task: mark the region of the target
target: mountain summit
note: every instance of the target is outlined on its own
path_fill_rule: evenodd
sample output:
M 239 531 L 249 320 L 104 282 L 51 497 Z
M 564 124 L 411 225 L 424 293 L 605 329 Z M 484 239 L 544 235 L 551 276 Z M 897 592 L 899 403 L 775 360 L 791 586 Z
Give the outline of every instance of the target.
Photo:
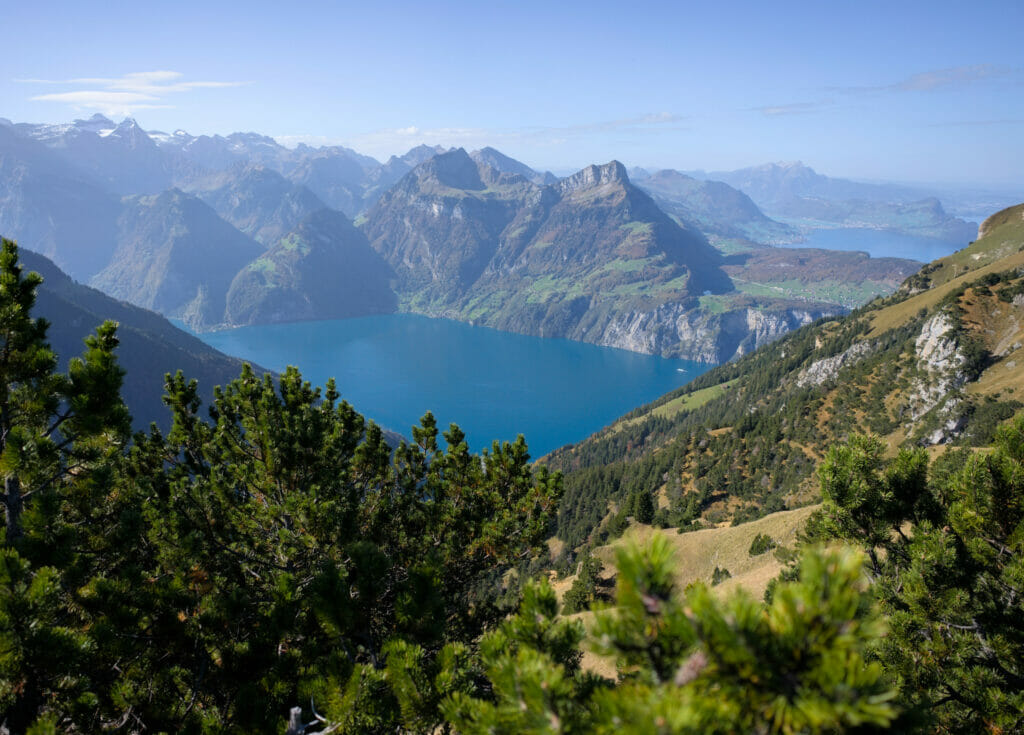
M 630 182 L 625 166 L 616 161 L 587 167 L 550 185 L 540 186 L 519 173 L 499 170 L 483 160 L 503 160 L 494 152 L 473 156 L 460 149 L 439 155 L 413 169 L 377 202 L 362 225 L 371 244 L 395 270 L 400 308 L 431 315 L 451 317 L 510 331 L 568 338 L 647 352 L 718 361 L 772 339 L 788 329 L 832 312 L 818 304 L 765 300 L 767 306 L 739 298 L 711 314 L 701 304 L 705 295 L 735 293 L 720 253 L 696 230 L 683 228 L 657 206 L 650 196 Z M 525 167 L 504 162 L 503 168 L 515 171 Z

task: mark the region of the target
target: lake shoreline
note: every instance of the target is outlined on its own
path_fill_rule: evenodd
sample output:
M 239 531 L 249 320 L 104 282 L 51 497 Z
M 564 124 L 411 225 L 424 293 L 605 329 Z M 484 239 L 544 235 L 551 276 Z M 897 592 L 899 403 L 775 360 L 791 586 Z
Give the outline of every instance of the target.
M 201 340 L 223 352 L 282 372 L 287 365 L 296 365 L 310 383 L 321 386 L 333 376 L 342 397 L 359 411 L 385 428 L 406 435 L 428 409 L 433 412 L 441 428 L 457 422 L 474 452 L 489 447 L 494 440 L 511 441 L 523 433 L 535 458 L 585 438 L 631 410 L 689 382 L 715 365 L 644 354 L 564 339 L 527 336 L 451 320 L 406 313 L 345 319 L 252 326 L 196 334 Z

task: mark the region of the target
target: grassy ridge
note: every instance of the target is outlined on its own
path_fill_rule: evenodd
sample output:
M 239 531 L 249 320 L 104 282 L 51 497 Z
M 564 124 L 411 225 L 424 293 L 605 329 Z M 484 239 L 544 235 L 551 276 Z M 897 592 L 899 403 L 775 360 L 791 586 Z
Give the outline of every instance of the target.
M 724 522 L 746 522 L 772 512 L 813 502 L 817 492 L 811 477 L 825 447 L 855 432 L 880 434 L 892 450 L 904 444 L 982 443 L 1024 396 L 1024 224 L 1016 208 L 989 221 L 984 237 L 962 251 L 934 263 L 908 281 L 892 296 L 877 300 L 849 316 L 808 326 L 742 359 L 707 372 L 687 386 L 634 411 L 582 443 L 556 451 L 544 461 L 567 473 L 566 493 L 557 534 L 570 546 L 600 546 L 624 530 L 627 499 L 646 492 L 664 499 L 655 523 L 688 529 Z M 921 332 L 949 324 L 949 331 L 925 355 Z

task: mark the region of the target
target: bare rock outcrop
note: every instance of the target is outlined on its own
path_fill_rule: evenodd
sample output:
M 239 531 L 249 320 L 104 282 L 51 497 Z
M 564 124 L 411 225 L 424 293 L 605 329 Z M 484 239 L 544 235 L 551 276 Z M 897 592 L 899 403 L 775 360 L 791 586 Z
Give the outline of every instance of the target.
M 966 359 L 956 339 L 953 320 L 944 312 L 940 312 L 925 322 L 915 342 L 915 354 L 920 375 L 913 382 L 908 401 L 907 419 L 913 424 L 932 411 L 937 411 L 940 425 L 923 439 L 926 444 L 941 444 L 956 436 L 963 429 L 964 419 L 962 413 L 963 401 L 955 391 L 966 383 L 968 378 L 963 369 Z
M 808 387 L 821 385 L 835 379 L 843 368 L 859 362 L 874 351 L 874 345 L 869 342 L 857 342 L 840 354 L 818 360 L 813 363 L 798 374 L 796 382 L 799 387 Z

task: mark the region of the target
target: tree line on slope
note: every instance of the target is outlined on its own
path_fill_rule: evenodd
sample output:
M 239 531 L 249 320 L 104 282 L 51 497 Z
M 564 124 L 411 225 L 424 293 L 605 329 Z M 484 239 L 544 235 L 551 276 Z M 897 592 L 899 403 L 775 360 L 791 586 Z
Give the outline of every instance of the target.
M 665 501 L 653 518 L 654 525 L 690 530 L 725 520 L 740 523 L 808 501 L 813 496 L 813 469 L 829 444 L 861 431 L 890 436 L 903 428 L 907 444 L 926 444 L 930 435 L 951 420 L 960 421 L 961 435 L 947 440 L 965 446 L 982 446 L 992 439 L 996 426 L 1023 405 L 1015 398 L 947 389 L 944 399 L 915 419 L 910 402 L 915 386 L 933 379 L 920 368 L 914 343 L 928 319 L 941 312 L 952 325 L 945 338 L 956 344 L 958 383 L 974 381 L 995 359 L 976 328 L 967 327 L 970 310 L 987 303 L 994 311 L 1013 301 L 1024 288 L 1024 273 L 1014 269 L 984 275 L 953 289 L 938 302 L 868 340 L 872 314 L 907 297 L 906 292 L 875 303 L 839 320 L 827 320 L 793 333 L 741 359 L 706 372 L 683 388 L 627 415 L 616 424 L 576 446 L 560 449 L 545 460 L 549 467 L 565 472 L 565 496 L 558 515 L 558 536 L 572 549 L 602 544 L 625 529 L 632 497 L 640 494 L 662 495 Z M 798 376 L 812 364 L 842 354 L 856 344 L 865 345 L 861 356 L 818 384 L 802 382 Z M 670 413 L 663 410 L 667 404 L 717 388 L 705 402 Z
M 432 667 L 419 647 L 396 646 L 380 681 L 389 683 L 401 709 L 382 731 L 485 733 L 870 733 L 1024 733 L 1024 600 L 1024 414 L 998 429 L 990 451 L 951 450 L 931 463 L 924 449 L 904 449 L 893 460 L 884 460 L 881 441 L 861 434 L 830 448 L 817 473 L 824 501 L 803 535 L 801 552 L 769 589 L 762 604 L 741 591 L 723 599 L 699 583 L 681 591 L 675 586 L 670 546 L 663 534 L 643 548 L 627 545 L 618 548 L 615 605 L 599 605 L 592 624 L 558 616 L 558 600 L 546 578 L 525 585 L 519 610 L 482 637 L 474 655 L 454 646 Z M 565 601 L 576 604 L 593 585 L 601 566 L 589 556 Z M 615 663 L 615 682 L 580 665 L 588 649 Z M 350 706 L 330 725 L 349 732 L 359 709 Z M 485 675 L 482 683 L 451 687 L 469 672 Z

